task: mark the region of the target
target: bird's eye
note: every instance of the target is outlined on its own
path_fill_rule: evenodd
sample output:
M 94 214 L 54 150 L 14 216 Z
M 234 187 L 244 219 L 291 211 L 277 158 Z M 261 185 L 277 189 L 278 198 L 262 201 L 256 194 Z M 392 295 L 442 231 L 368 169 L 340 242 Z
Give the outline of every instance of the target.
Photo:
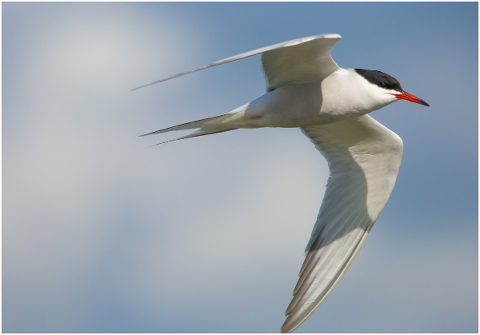
M 388 85 L 384 82 L 381 82 L 381 87 L 386 88 L 387 86 Z

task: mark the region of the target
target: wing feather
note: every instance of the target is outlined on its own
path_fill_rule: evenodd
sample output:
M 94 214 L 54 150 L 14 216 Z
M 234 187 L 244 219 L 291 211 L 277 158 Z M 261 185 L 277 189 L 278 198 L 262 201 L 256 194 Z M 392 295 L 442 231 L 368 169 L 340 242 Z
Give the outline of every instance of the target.
M 295 43 L 283 48 L 276 48 L 266 52 L 262 53 L 261 58 L 262 69 L 267 83 L 267 91 L 269 92 L 280 87 L 291 84 L 298 84 L 310 82 L 323 79 L 335 71 L 340 69 L 331 57 L 331 51 L 334 45 L 341 39 L 341 35 L 331 34 L 326 34 L 303 39 L 301 43 Z
M 230 62 L 260 54 L 262 54 L 262 69 L 267 82 L 268 92 L 285 84 L 293 83 L 297 81 L 302 82 L 312 81 L 317 79 L 321 79 L 339 68 L 330 57 L 330 52 L 334 44 L 342 37 L 336 34 L 324 34 L 309 37 L 301 38 L 265 47 L 220 60 L 213 63 L 170 76 L 133 89 L 132 91 L 182 76 L 191 73 Z M 321 67 L 320 71 L 315 67 Z
M 362 245 L 371 228 L 386 204 L 393 189 L 400 165 L 403 149 L 402 141 L 397 135 L 367 115 L 330 124 L 308 127 L 301 129 L 328 161 L 330 169 L 330 175 L 322 205 L 309 242 L 306 249 L 306 257 L 299 274 L 299 279 L 294 291 L 294 296 L 286 312 L 287 318 L 281 330 L 283 332 L 290 332 L 294 330 L 309 317 L 331 292 L 346 271 Z

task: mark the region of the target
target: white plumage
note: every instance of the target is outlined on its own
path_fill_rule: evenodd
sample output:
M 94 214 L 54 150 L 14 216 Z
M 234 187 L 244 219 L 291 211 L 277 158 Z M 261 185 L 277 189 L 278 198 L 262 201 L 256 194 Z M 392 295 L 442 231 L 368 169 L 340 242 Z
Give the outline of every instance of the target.
M 330 53 L 335 43 L 342 38 L 336 34 L 325 34 L 290 41 L 259 49 L 228 58 L 139 87 L 147 86 L 200 70 L 255 55 L 260 53 L 262 68 L 267 84 L 267 94 L 226 114 L 163 129 L 145 135 L 161 133 L 177 130 L 200 128 L 196 132 L 176 139 L 181 139 L 245 128 L 275 127 L 300 128 L 327 160 L 330 168 L 330 175 L 321 208 L 306 250 L 306 257 L 300 272 L 293 299 L 286 311 L 287 318 L 281 329 L 282 332 L 291 332 L 303 323 L 325 299 L 339 281 L 351 263 L 387 202 L 393 189 L 400 166 L 403 148 L 401 138 L 366 114 L 402 99 L 429 106 L 426 102 L 404 91 L 396 79 L 379 71 L 341 69 L 332 59 Z

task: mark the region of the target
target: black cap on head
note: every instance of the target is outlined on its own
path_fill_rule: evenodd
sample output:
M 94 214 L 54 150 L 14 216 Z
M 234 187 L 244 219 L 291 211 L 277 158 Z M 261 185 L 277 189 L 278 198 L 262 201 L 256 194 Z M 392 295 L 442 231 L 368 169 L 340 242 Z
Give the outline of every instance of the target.
M 394 90 L 398 92 L 403 93 L 404 91 L 401 86 L 399 82 L 393 77 L 387 74 L 380 71 L 374 70 L 355 69 L 356 72 L 367 80 L 373 84 L 378 86 L 382 88 Z

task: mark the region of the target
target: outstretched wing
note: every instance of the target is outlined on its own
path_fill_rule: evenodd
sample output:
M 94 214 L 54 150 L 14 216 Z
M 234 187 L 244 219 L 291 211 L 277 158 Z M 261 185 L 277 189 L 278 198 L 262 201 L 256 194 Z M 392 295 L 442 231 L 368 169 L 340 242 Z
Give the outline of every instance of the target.
M 403 149 L 403 145 L 400 137 L 367 115 L 330 124 L 308 127 L 301 129 L 328 161 L 330 169 L 330 175 L 321 208 L 309 242 L 306 249 L 306 257 L 299 274 L 299 279 L 293 293 L 294 297 L 286 312 L 287 318 L 281 330 L 283 332 L 291 332 L 304 322 L 327 297 L 344 274 L 359 250 L 371 228 L 386 204 L 393 189 L 399 170 Z
M 342 37 L 336 34 L 325 34 L 302 38 L 265 47 L 220 60 L 216 62 L 177 74 L 133 89 L 135 90 L 158 83 L 182 76 L 190 73 L 255 55 L 262 54 L 262 69 L 267 82 L 267 90 L 270 91 L 281 86 L 292 83 L 299 83 L 322 79 L 339 68 L 331 58 L 330 52 L 334 44 Z

